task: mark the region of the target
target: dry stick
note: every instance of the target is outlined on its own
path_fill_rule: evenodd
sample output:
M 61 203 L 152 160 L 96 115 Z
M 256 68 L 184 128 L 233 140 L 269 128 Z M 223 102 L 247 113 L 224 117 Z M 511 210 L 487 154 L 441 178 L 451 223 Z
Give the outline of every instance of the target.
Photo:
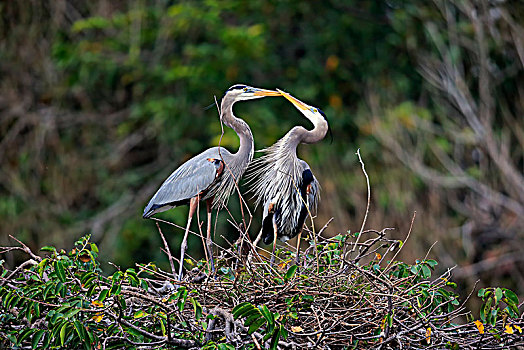
M 317 234 L 317 236 L 319 239 L 321 235 L 324 231 L 334 219 L 334 217 L 331 217 L 324 225 L 319 231 Z
M 260 345 L 256 339 L 255 335 L 253 334 L 251 334 L 252 339 L 255 344 L 255 345 L 258 350 L 262 350 L 261 346 Z
M 412 231 L 413 226 L 416 215 L 416 211 L 414 211 L 410 226 L 409 230 L 403 245 L 399 248 L 390 261 L 390 262 L 384 269 L 380 274 L 379 277 L 387 271 L 391 266 L 394 262 L 395 259 L 402 249 L 402 248 L 405 244 L 409 238 Z
M 241 224 L 243 223 L 237 224 L 232 214 L 226 206 L 225 209 L 226 210 L 233 221 L 233 223 L 228 219 L 229 222 L 238 230 L 240 234 L 241 242 L 245 242 L 244 241 L 247 236 L 247 242 L 251 251 L 255 253 L 254 254 L 259 262 L 262 262 L 262 259 L 259 254 L 257 250 L 256 243 L 258 243 L 257 241 L 253 242 L 249 237 L 247 233 L 247 229 L 244 230 L 244 233 L 240 228 Z
M 162 230 L 161 230 L 158 222 L 156 222 L 156 225 L 158 229 L 160 235 L 164 244 L 166 254 L 167 254 L 171 269 L 174 277 L 176 277 L 176 270 L 173 262 L 173 258 L 168 244 L 163 234 Z
M 29 247 L 19 240 L 13 236 L 11 235 L 9 235 L 10 238 L 14 240 L 20 244 L 22 248 L 20 249 L 22 250 L 31 256 L 35 260 L 40 262 L 42 259 L 41 257 L 34 254 Z
M 185 231 L 185 228 L 179 225 L 169 221 L 153 217 L 150 218 L 150 219 L 155 221 L 160 222 L 176 227 L 180 229 L 184 229 Z M 188 232 L 195 235 L 199 235 L 195 232 L 190 230 Z
M 367 189 L 367 203 L 365 215 L 362 224 L 360 231 L 357 237 L 357 239 L 350 253 L 351 254 L 355 251 L 359 241 L 366 222 L 369 210 L 370 204 L 371 192 L 370 187 L 370 183 L 368 175 L 365 169 L 365 166 L 360 154 L 360 148 L 358 148 L 356 153 L 358 156 L 361 167 L 366 179 Z

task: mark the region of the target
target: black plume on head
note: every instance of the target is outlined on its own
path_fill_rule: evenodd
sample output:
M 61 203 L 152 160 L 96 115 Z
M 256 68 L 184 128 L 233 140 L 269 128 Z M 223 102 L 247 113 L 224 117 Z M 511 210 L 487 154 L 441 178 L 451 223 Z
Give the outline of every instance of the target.
M 240 90 L 244 90 L 242 89 L 247 88 L 247 86 L 243 84 L 236 84 L 232 86 L 227 90 L 225 91 L 223 97 L 222 95 L 222 99 L 229 91 Z
M 232 86 L 226 91 L 238 90 L 242 90 L 248 86 L 241 84 L 237 84 Z

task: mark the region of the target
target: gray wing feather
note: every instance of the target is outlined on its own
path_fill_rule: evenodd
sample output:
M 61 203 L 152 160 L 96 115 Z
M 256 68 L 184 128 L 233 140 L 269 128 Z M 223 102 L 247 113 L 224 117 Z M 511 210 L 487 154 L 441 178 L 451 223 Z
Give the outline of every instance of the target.
M 206 150 L 185 162 L 168 177 L 153 196 L 144 210 L 144 217 L 148 217 L 158 212 L 164 211 L 174 207 L 173 203 L 182 202 L 190 199 L 209 188 L 213 184 L 217 177 L 217 167 L 214 163 L 209 161 L 208 158 L 221 159 L 217 147 Z M 224 148 L 220 151 L 224 154 Z M 164 206 L 162 209 L 158 206 Z

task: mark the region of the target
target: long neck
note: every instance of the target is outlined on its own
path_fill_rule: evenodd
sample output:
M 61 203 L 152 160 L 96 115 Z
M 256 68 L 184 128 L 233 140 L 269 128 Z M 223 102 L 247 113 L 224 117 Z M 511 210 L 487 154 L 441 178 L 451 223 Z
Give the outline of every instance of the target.
M 290 130 L 286 136 L 289 138 L 288 142 L 296 148 L 300 143 L 312 144 L 320 141 L 324 138 L 327 133 L 328 129 L 328 124 L 326 120 L 319 118 L 313 121 L 315 127 L 311 130 L 308 130 L 301 126 L 296 126 Z
M 238 151 L 233 155 L 236 159 L 241 160 L 246 162 L 246 164 L 253 158 L 254 144 L 253 136 L 250 128 L 247 123 L 243 120 L 234 116 L 232 108 L 235 101 L 231 102 L 226 99 L 222 102 L 221 109 L 221 117 L 224 124 L 232 129 L 236 132 L 239 137 L 240 141 L 240 145 Z

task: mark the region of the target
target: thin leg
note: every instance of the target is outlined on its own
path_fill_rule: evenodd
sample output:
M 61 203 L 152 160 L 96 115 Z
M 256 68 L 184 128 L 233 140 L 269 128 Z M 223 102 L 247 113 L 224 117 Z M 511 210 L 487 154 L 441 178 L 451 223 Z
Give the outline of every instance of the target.
M 275 216 L 274 214 L 272 220 L 274 232 L 273 246 L 272 253 L 271 257 L 270 264 L 274 264 L 275 260 L 275 252 L 277 240 L 277 226 Z
M 189 211 L 187 223 L 185 232 L 183 240 L 181 246 L 181 255 L 179 263 L 179 271 L 178 280 L 180 281 L 182 278 L 183 274 L 183 270 L 184 256 L 187 249 L 187 241 L 189 230 L 193 215 L 196 210 L 198 204 L 199 198 L 200 197 L 193 197 L 195 198 L 191 198 L 189 205 Z
M 256 248 L 258 244 L 262 237 L 262 229 L 260 229 L 259 233 L 253 242 L 253 247 L 255 247 Z
M 212 275 L 215 271 L 214 261 L 213 254 L 211 235 L 211 217 L 212 219 L 211 211 L 212 199 L 208 199 L 207 201 L 206 199 L 207 219 L 207 237 L 206 242 L 208 254 L 210 260 L 211 268 Z
M 299 256 L 300 254 L 300 250 L 301 238 L 303 230 L 303 228 L 302 228 L 299 233 L 298 235 L 296 249 L 296 265 L 299 266 L 300 260 Z

